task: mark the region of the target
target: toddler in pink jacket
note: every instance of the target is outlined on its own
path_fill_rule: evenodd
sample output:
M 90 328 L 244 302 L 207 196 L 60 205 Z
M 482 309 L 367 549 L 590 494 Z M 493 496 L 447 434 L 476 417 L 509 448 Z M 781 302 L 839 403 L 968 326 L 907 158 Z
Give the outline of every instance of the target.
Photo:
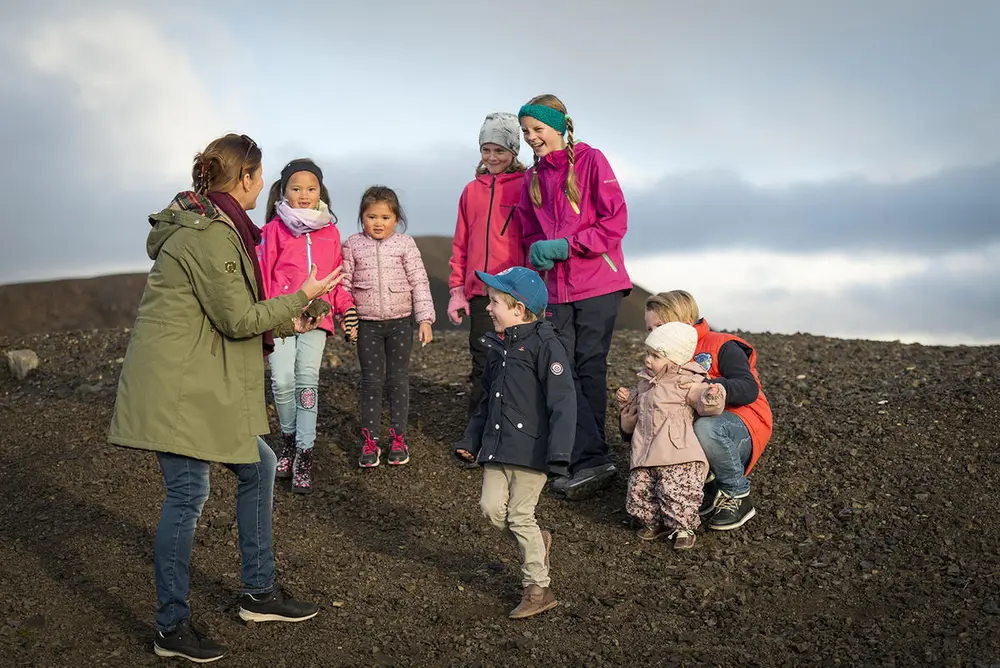
M 342 265 L 341 239 L 321 169 L 310 159 L 297 159 L 288 163 L 272 186 L 268 198 L 267 219 L 257 251 L 260 263 L 266 299 L 294 293 L 309 275 L 311 266 L 316 265 L 319 275 L 325 275 Z M 343 286 L 339 285 L 327 294 L 316 299 L 312 307 L 323 306 L 326 312 L 317 329 L 298 335 L 290 326 L 284 332 L 274 329 L 275 349 L 269 357 L 272 391 L 282 433 L 282 443 L 278 453 L 276 479 L 292 478 L 292 492 L 307 493 L 312 490 L 313 447 L 316 437 L 319 371 L 327 336 L 335 332 L 335 316 L 341 321 L 347 336 L 356 336 L 357 320 L 353 299 Z
M 396 193 L 386 186 L 372 186 L 363 194 L 358 217 L 364 231 L 348 238 L 343 247 L 343 286 L 353 296 L 359 318 L 358 337 L 358 355 L 361 368 L 360 409 L 363 442 L 359 465 L 364 468 L 378 467 L 382 453 L 378 433 L 381 420 L 383 390 L 387 384 L 389 391 L 390 441 L 387 464 L 404 465 L 410 460 L 404 434 L 408 415 L 409 388 L 408 373 L 413 337 L 413 320 L 419 325 L 418 339 L 425 345 L 431 341 L 435 315 L 429 280 L 414 238 L 396 230 L 398 226 L 405 231 L 406 221 Z
M 708 469 L 707 459 L 694 432 L 693 424 L 695 415 L 719 415 L 725 408 L 725 388 L 718 384 L 709 384 L 706 369 L 692 360 L 697 344 L 697 331 L 687 323 L 671 322 L 657 327 L 646 338 L 645 368 L 639 373 L 638 387 L 632 391 L 620 387 L 617 395 L 622 433 L 631 436 L 631 468 L 625 509 L 643 525 L 638 536 L 644 540 L 654 540 L 666 534 L 673 539 L 676 550 L 694 547 L 696 530 L 700 523 L 698 511 L 703 495 L 703 485 Z

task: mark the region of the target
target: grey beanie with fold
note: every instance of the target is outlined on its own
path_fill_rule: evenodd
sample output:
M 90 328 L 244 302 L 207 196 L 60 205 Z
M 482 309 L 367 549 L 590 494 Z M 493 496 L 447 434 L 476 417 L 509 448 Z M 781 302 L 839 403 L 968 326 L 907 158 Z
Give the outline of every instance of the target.
M 479 138 L 480 147 L 488 143 L 496 144 L 508 150 L 517 156 L 520 149 L 520 124 L 516 115 L 508 112 L 494 112 L 487 115 L 480 131 Z

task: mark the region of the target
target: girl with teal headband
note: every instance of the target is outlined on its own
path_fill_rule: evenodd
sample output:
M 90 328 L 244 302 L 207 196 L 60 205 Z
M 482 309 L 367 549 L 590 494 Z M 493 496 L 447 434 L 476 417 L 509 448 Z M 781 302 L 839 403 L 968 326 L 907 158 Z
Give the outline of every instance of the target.
M 627 212 L 623 193 L 605 156 L 598 150 L 574 139 L 574 124 L 561 100 L 552 95 L 541 95 L 522 106 L 518 114 L 524 138 L 534 152 L 534 165 L 528 170 L 518 208 L 527 261 L 545 277 L 549 292 L 548 318 L 554 323 L 574 365 L 578 402 L 577 434 L 569 476 L 555 480 L 551 488 L 571 499 L 580 499 L 611 483 L 615 474 L 604 432 L 607 401 L 607 357 L 621 300 L 633 288 L 625 267 L 621 244 L 627 229 Z

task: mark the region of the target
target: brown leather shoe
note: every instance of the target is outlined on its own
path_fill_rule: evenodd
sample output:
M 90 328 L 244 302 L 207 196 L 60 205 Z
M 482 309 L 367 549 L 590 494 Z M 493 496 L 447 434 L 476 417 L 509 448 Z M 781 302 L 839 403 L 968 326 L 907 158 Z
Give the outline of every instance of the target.
M 539 614 L 559 605 L 550 587 L 543 588 L 537 585 L 533 584 L 527 586 L 524 591 L 520 604 L 508 614 L 510 619 L 521 619 L 530 617 Z
M 674 548 L 678 550 L 689 549 L 693 548 L 696 541 L 696 537 L 694 531 L 682 529 L 677 529 L 671 536 L 674 540 Z
M 552 536 L 550 532 L 546 530 L 541 530 L 541 533 L 545 550 L 544 564 L 547 569 L 549 568 L 550 562 L 549 558 L 551 549 L 552 540 Z

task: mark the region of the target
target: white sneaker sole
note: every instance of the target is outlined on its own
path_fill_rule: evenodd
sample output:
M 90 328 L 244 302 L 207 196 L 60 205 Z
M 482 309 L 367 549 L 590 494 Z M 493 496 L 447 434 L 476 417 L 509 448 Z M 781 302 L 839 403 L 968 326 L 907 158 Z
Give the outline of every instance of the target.
M 752 508 L 739 522 L 727 525 L 719 526 L 708 524 L 707 528 L 714 531 L 727 531 L 737 529 L 743 526 L 749 520 L 756 516 L 756 509 Z
M 318 614 L 319 610 L 309 615 L 295 618 L 276 614 L 258 613 L 253 612 L 240 607 L 238 615 L 243 621 L 264 622 L 270 622 L 275 621 L 279 622 L 294 623 L 305 621 L 314 617 Z
M 167 658 L 182 658 L 197 663 L 209 663 L 224 658 L 227 654 L 223 654 L 217 657 L 207 658 L 196 658 L 183 653 L 162 648 L 154 643 L 154 652 L 156 656 Z

